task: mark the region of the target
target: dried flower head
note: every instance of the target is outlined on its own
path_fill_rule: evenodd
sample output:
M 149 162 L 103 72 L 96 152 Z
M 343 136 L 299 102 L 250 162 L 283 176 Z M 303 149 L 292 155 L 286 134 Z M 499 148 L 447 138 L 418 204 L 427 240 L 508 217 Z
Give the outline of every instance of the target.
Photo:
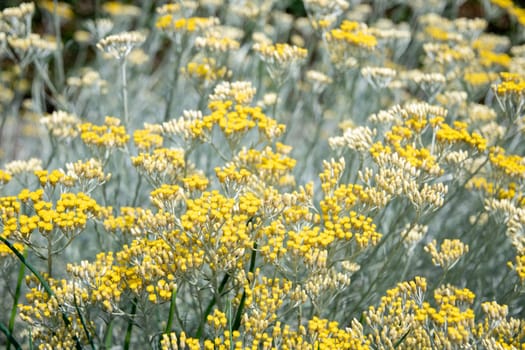
M 18 176 L 23 173 L 32 173 L 38 170 L 42 170 L 42 159 L 32 158 L 26 161 L 20 160 L 16 160 L 5 164 L 5 171 L 12 176 Z
M 102 51 L 108 54 L 117 60 L 121 60 L 126 58 L 131 52 L 134 48 L 141 45 L 146 39 L 144 35 L 136 31 L 130 32 L 122 32 L 118 34 L 108 36 L 100 40 L 97 44 L 97 48 Z
M 371 84 L 374 89 L 379 90 L 384 88 L 388 86 L 397 73 L 394 69 L 389 68 L 385 67 L 370 67 L 369 66 L 361 68 L 361 73 L 366 79 L 369 84 Z
M 54 112 L 45 116 L 40 119 L 40 123 L 48 130 L 51 136 L 59 140 L 70 140 L 78 135 L 79 132 L 78 127 L 80 124 L 80 119 L 76 115 L 70 114 L 64 111 L 54 111 Z

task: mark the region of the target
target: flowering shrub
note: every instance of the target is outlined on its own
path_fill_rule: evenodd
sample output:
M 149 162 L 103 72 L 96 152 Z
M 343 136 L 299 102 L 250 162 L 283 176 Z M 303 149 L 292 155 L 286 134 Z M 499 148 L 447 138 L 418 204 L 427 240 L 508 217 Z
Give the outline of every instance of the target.
M 304 0 L 306 17 L 293 16 L 284 11 L 292 3 L 267 0 L 245 2 L 200 0 L 165 4 L 105 2 L 78 8 L 59 1 L 38 1 L 1 9 L 0 15 L 0 287 L 3 297 L 0 316 L 1 343 L 15 349 L 111 349 L 525 349 L 525 145 L 523 141 L 525 101 L 525 10 L 508 1 L 456 2 L 422 1 L 371 2 Z

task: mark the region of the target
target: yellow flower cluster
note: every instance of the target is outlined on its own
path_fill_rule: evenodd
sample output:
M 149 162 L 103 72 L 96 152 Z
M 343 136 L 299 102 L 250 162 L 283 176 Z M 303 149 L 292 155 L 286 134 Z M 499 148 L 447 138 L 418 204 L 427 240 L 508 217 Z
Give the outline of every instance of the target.
M 472 86 L 486 86 L 491 83 L 497 80 L 498 76 L 496 73 L 492 72 L 466 72 L 463 77 L 466 83 L 467 83 Z
M 85 261 L 77 265 L 68 265 L 67 269 L 70 274 L 78 279 L 78 283 L 81 283 L 88 292 L 91 303 L 100 304 L 107 313 L 118 312 L 122 312 L 126 305 L 123 298 L 128 293 L 145 297 L 150 303 L 155 303 L 169 300 L 176 287 L 175 281 L 176 265 L 169 263 L 173 258 L 168 245 L 164 240 L 144 240 L 140 239 L 134 241 L 115 254 L 111 252 L 98 254 L 94 262 L 90 263 Z
M 15 256 L 14 252 L 5 244 L 2 242 L 0 245 L 0 258 L 13 257 Z M 25 249 L 25 245 L 21 243 L 14 243 L 13 245 L 16 250 L 21 253 L 23 253 Z M 8 237 L 4 234 L 2 234 L 2 237 L 7 239 Z
M 450 285 L 440 286 L 434 292 L 435 307 L 424 300 L 427 284 L 425 278 L 417 277 L 412 281 L 400 283 L 394 288 L 387 291 L 386 295 L 382 297 L 379 307 L 370 307 L 365 314 L 366 323 L 373 329 L 368 336 L 372 347 L 377 347 L 408 349 L 454 348 L 469 347 L 479 343 L 492 344 L 492 348 L 521 348 L 520 340 L 525 332 L 525 325 L 517 319 L 506 319 L 507 313 L 507 307 L 493 302 L 482 303 L 482 310 L 486 317 L 480 321 L 476 322 L 474 310 L 468 307 L 474 303 L 475 295 L 468 288 L 461 289 Z
M 260 271 L 256 270 L 253 275 L 249 274 L 244 280 L 245 303 L 247 310 L 243 316 L 243 324 L 245 332 L 249 335 L 252 340 L 252 347 L 259 348 L 263 348 L 271 346 L 272 341 L 271 334 L 269 334 L 269 327 L 278 321 L 277 316 L 278 310 L 283 307 L 286 301 L 286 297 L 291 293 L 292 285 L 291 281 L 284 280 L 279 278 L 273 279 L 263 276 L 259 276 Z M 250 283 L 251 279 L 255 281 L 253 284 Z
M 197 192 L 201 192 L 206 190 L 209 184 L 209 180 L 205 175 L 200 172 L 196 172 L 182 179 L 183 186 L 186 191 L 191 194 Z
M 103 125 L 95 125 L 91 123 L 83 123 L 79 125 L 81 139 L 88 146 L 103 150 L 111 150 L 115 148 L 124 148 L 129 140 L 129 136 L 124 127 L 120 125 L 120 120 L 114 117 L 107 116 Z
M 252 175 L 252 173 L 246 169 L 243 168 L 238 170 L 235 164 L 229 164 L 223 168 L 219 167 L 215 168 L 215 172 L 219 182 L 224 184 L 228 186 L 231 184 L 246 185 L 248 181 Z
M 102 210 L 95 200 L 83 193 L 63 193 L 58 200 L 54 203 L 42 200 L 45 192 L 41 189 L 32 192 L 27 189 L 23 189 L 18 195 L 18 200 L 22 203 L 26 204 L 30 203 L 34 209 L 34 215 L 18 214 L 17 208 L 21 205 L 12 202 L 9 204 L 11 209 L 3 212 L 2 219 L 4 226 L 4 234 L 10 237 L 14 237 L 23 241 L 29 243 L 31 239 L 31 235 L 34 230 L 38 230 L 41 234 L 46 235 L 55 229 L 59 230 L 66 238 L 70 238 L 80 233 L 86 226 L 89 219 L 98 217 L 102 214 Z M 3 199 L 9 199 L 9 197 Z
M 457 121 L 453 123 L 453 127 L 445 123 L 441 124 L 439 129 L 436 134 L 436 139 L 442 143 L 451 145 L 459 143 L 464 143 L 475 149 L 480 152 L 486 151 L 487 145 L 487 140 L 483 138 L 480 134 L 474 132 L 470 134 L 467 129 L 469 124 Z
M 0 169 L 0 185 L 3 185 L 7 183 L 11 180 L 12 177 L 11 176 L 8 172 L 5 171 Z
M 164 183 L 175 183 L 181 179 L 186 173 L 186 161 L 184 155 L 184 151 L 180 149 L 159 148 L 154 150 L 153 153 L 141 153 L 134 157 L 131 157 L 132 165 L 149 178 L 152 182 L 154 184 L 159 186 Z
M 394 123 L 385 134 L 385 142 L 379 141 L 369 147 L 368 151 L 377 162 L 385 154 L 395 153 L 407 161 L 412 166 L 434 176 L 442 174 L 445 170 L 442 160 L 451 158 L 452 146 L 458 144 L 465 144 L 473 148 L 472 154 L 483 152 L 486 148 L 487 142 L 479 133 L 468 133 L 466 122 L 455 121 L 452 126 L 444 122 L 447 111 L 441 107 L 429 105 L 425 103 L 408 104 L 403 107 L 396 106 L 387 111 L 372 116 L 374 120 L 385 119 L 385 123 Z M 429 139 L 433 141 L 427 144 L 421 141 Z
M 511 16 L 515 17 L 519 24 L 523 26 L 525 26 L 525 9 L 524 9 L 520 7 L 516 6 L 512 0 L 490 0 L 491 3 L 506 10 Z
M 521 252 L 516 255 L 515 264 L 511 262 L 508 262 L 508 267 L 515 271 L 519 279 L 522 284 L 525 282 L 525 253 Z
M 221 83 L 214 89 L 214 93 L 210 97 L 209 107 L 211 114 L 198 121 L 191 127 L 197 134 L 201 134 L 200 129 L 205 128 L 210 130 L 213 125 L 218 125 L 231 143 L 234 148 L 248 132 L 256 127 L 265 138 L 269 140 L 273 140 L 283 134 L 285 126 L 266 116 L 259 107 L 248 106 L 255 94 L 255 90 L 250 83 L 242 82 L 234 82 L 232 83 Z
M 150 198 L 153 204 L 161 210 L 165 210 L 173 213 L 179 202 L 183 201 L 184 197 L 183 191 L 179 186 L 175 185 L 171 185 L 163 184 L 162 186 L 156 189 L 150 193 Z
M 35 170 L 34 174 L 38 179 L 41 187 L 49 187 L 54 188 L 58 185 L 62 185 L 68 187 L 73 186 L 75 180 L 74 177 L 67 174 L 62 171 L 55 169 L 50 172 L 47 170 Z
M 168 231 L 173 228 L 175 219 L 171 213 L 163 211 L 155 213 L 148 209 L 127 207 L 120 207 L 120 215 L 116 216 L 112 214 L 107 214 L 103 223 L 105 228 L 108 232 L 141 237 L 151 235 L 154 237 L 161 235 L 164 231 Z
M 215 83 L 223 80 L 227 80 L 231 76 L 232 72 L 225 66 L 218 64 L 214 58 L 204 58 L 199 61 L 191 61 L 183 68 L 181 68 L 181 73 L 191 79 L 194 80 L 197 86 L 202 88 L 206 88 Z
M 133 140 L 138 150 L 147 152 L 157 148 L 161 147 L 163 143 L 163 138 L 158 131 L 150 128 L 142 129 L 133 131 Z
M 104 72 L 98 60 L 87 60 L 92 67 L 73 76 L 66 69 L 69 58 L 59 32 L 53 42 L 30 32 L 35 5 L 25 4 L 0 11 L 0 50 L 5 49 L 7 63 L 16 62 L 15 74 L 0 73 L 0 133 L 14 143 L 0 142 L 2 157 L 30 156 L 36 146 L 18 149 L 18 136 L 25 142 L 33 116 L 47 129 L 50 140 L 42 149 L 47 163 L 68 162 L 63 169 L 45 169 L 39 160 L 11 162 L 0 171 L 0 237 L 14 246 L 0 243 L 0 271 L 10 272 L 17 262 L 28 283 L 25 300 L 1 282 L 0 289 L 16 307 L 20 324 L 6 332 L 8 342 L 41 348 L 158 347 L 165 349 L 525 349 L 525 320 L 510 317 L 520 311 L 525 275 L 525 163 L 522 144 L 525 79 L 525 45 L 512 46 L 518 39 L 492 33 L 512 23 L 491 18 L 489 2 L 485 1 L 486 18 L 446 18 L 436 13 L 468 13 L 472 7 L 435 1 L 412 1 L 400 7 L 387 1 L 351 5 L 348 0 L 304 0 L 306 16 L 287 15 L 275 0 L 234 1 L 210 0 L 183 0 L 158 7 L 156 18 L 143 17 L 139 7 L 110 1 L 101 6 L 108 18 L 89 21 L 77 48 L 85 51 L 91 44 L 121 60 L 120 82 L 100 79 Z M 83 118 L 97 115 L 92 102 L 112 85 L 122 88 L 122 101 L 103 98 L 100 110 L 137 109 L 135 113 L 163 110 L 165 121 L 152 124 L 107 117 L 101 126 L 59 110 L 43 117 L 36 114 L 51 107 L 81 112 Z M 472 274 L 480 286 L 500 285 L 486 294 L 464 288 L 465 279 L 453 266 Z M 508 277 L 480 278 L 487 266 L 466 264 L 479 259 L 489 267 L 508 265 Z M 442 268 L 442 281 L 427 284 L 424 276 L 401 282 L 409 275 L 432 273 L 433 265 Z M 509 0 L 489 0 L 521 20 L 525 14 Z M 127 71 L 124 58 L 144 42 L 135 64 Z M 71 8 L 54 1 L 53 15 L 70 17 Z M 43 16 L 49 18 L 51 1 L 42 1 Z M 42 60 L 48 53 L 57 53 L 52 67 Z M 443 237 L 451 228 L 461 233 L 461 239 Z M 131 28 L 146 22 L 158 32 L 151 37 L 148 28 Z M 485 235 L 493 224 L 506 235 Z M 14 249 L 27 254 L 27 259 L 12 260 Z M 156 35 L 165 34 L 171 47 L 166 48 Z M 297 168 L 295 154 L 303 155 L 304 167 Z M 178 119 L 171 116 L 192 105 L 201 110 L 184 110 Z M 277 140 L 296 140 L 296 149 Z M 105 36 L 124 27 L 134 31 Z M 329 137 L 338 126 L 341 136 Z M 39 76 L 31 90 L 27 82 Z M 225 81 L 234 76 L 242 81 Z
M 333 41 L 344 42 L 350 45 L 365 48 L 369 50 L 375 48 L 377 45 L 377 40 L 375 36 L 368 33 L 368 28 L 364 24 L 347 20 L 344 20 L 341 24 L 339 28 L 329 31 L 326 35 L 326 39 L 329 41 Z
M 186 18 L 175 18 L 170 14 L 165 14 L 157 19 L 156 24 L 155 23 L 156 28 L 164 31 L 168 33 L 173 32 L 189 32 L 189 33 L 198 31 L 203 30 L 218 24 L 218 20 L 215 18 L 194 17 Z
M 57 15 L 63 19 L 70 20 L 74 18 L 74 13 L 72 9 L 70 4 L 63 2 L 57 1 L 55 7 L 55 2 L 50 0 L 44 0 L 38 2 L 38 6 L 52 15 L 56 10 Z
M 202 193 L 202 197 L 186 200 L 186 212 L 180 216 L 180 226 L 191 241 L 206 252 L 206 261 L 213 271 L 223 271 L 242 267 L 246 262 L 247 256 L 244 252 L 253 248 L 253 233 L 249 228 L 249 220 L 257 214 L 262 202 L 250 192 L 239 196 L 237 201 L 232 198 L 227 198 L 216 191 Z
M 127 4 L 116 1 L 106 1 L 102 6 L 103 11 L 113 17 L 138 17 L 141 13 L 141 9 L 135 5 Z
M 453 267 L 457 263 L 461 257 L 467 253 L 469 249 L 468 245 L 464 244 L 460 240 L 456 239 L 451 240 L 446 238 L 441 244 L 438 250 L 437 242 L 434 240 L 425 246 L 425 251 L 431 256 L 433 264 L 440 267 L 445 271 L 447 271 Z
M 66 164 L 67 173 L 67 177 L 71 178 L 80 188 L 84 192 L 89 193 L 95 189 L 98 186 L 110 180 L 112 174 L 105 174 L 101 162 L 95 159 L 90 159 L 84 162 L 80 160 L 76 162 Z
M 295 159 L 289 157 L 281 152 L 275 152 L 269 147 L 268 147 L 261 151 L 254 149 L 242 149 L 235 158 L 234 161 L 241 170 L 246 168 L 249 173 L 254 174 L 267 184 L 284 186 L 296 184 L 294 178 L 291 173 L 296 163 Z M 244 173 L 244 177 L 249 174 Z
M 307 50 L 293 45 L 289 45 L 285 43 L 270 44 L 260 43 L 256 43 L 253 48 L 260 56 L 266 63 L 273 65 L 275 64 L 280 65 L 289 65 L 303 61 L 307 55 Z
M 503 68 L 509 68 L 511 61 L 511 57 L 504 53 L 496 53 L 492 51 L 488 50 L 479 50 L 479 59 L 482 66 L 487 67 L 497 66 Z
M 517 155 L 505 155 L 505 150 L 499 147 L 491 147 L 490 150 L 489 157 L 490 163 L 494 168 L 495 171 L 502 174 L 507 178 L 514 179 L 519 181 L 525 179 L 525 163 L 523 158 Z
M 19 305 L 21 319 L 32 326 L 32 335 L 33 341 L 43 344 L 40 348 L 57 348 L 68 349 L 75 348 L 83 344 L 88 344 L 88 334 L 93 334 L 95 329 L 95 324 L 92 322 L 85 322 L 78 313 L 73 312 L 67 315 L 63 311 L 67 309 L 84 308 L 89 300 L 88 291 L 74 282 L 69 282 L 65 280 L 59 280 L 49 279 L 48 283 L 54 295 L 50 296 L 35 279 L 30 279 L 30 286 L 36 284 L 26 295 L 27 303 Z
M 355 67 L 359 62 L 364 60 L 378 45 L 378 39 L 367 26 L 366 24 L 347 20 L 344 20 L 339 27 L 328 31 L 323 34 L 327 45 L 331 60 L 337 69 L 344 71 L 346 69 Z M 330 22 L 320 21 L 321 27 L 327 26 Z

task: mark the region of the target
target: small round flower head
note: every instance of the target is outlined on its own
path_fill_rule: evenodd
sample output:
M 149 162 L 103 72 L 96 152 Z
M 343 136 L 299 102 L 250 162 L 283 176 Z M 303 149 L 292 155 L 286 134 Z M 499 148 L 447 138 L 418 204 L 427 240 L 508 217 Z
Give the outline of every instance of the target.
M 102 51 L 110 55 L 117 60 L 121 60 L 126 58 L 134 48 L 141 45 L 146 39 L 144 35 L 136 31 L 130 32 L 124 32 L 117 34 L 108 36 L 97 43 L 97 48 Z

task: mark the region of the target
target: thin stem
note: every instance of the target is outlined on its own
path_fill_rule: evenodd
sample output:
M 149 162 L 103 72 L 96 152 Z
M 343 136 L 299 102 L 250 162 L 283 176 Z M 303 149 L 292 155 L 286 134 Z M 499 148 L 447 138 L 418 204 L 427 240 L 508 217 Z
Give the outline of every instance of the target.
M 126 66 L 127 66 L 126 62 L 127 62 L 125 58 L 123 58 L 120 63 L 121 69 L 122 94 L 123 102 L 124 124 L 126 126 L 128 126 L 129 121 L 128 106 L 128 100 L 127 85 Z
M 239 329 L 241 324 L 242 316 L 244 309 L 246 297 L 246 290 L 244 290 L 242 295 L 238 309 L 235 318 L 232 329 L 234 331 Z M 250 260 L 249 271 L 249 273 L 254 273 L 257 251 L 257 242 L 254 242 Z
M 46 71 L 42 66 L 38 60 L 34 60 L 34 64 L 37 69 L 37 71 L 42 79 L 44 83 L 51 93 L 53 98 L 52 102 L 53 102 L 56 107 L 65 110 L 69 110 L 68 104 L 60 94 L 54 85 L 51 81 Z
M 52 264 L 53 260 L 52 253 L 53 249 L 52 248 L 52 244 L 51 233 L 48 234 L 47 240 L 48 244 L 47 245 L 47 269 L 48 275 L 51 279 L 52 275 Z
M 25 265 L 21 263 L 19 270 L 15 292 L 13 300 L 13 306 L 12 306 L 10 318 L 8 326 L 9 333 L 12 334 L 14 327 L 15 317 L 16 319 L 18 301 L 20 297 L 21 288 L 25 273 Z M 9 350 L 11 345 L 11 342 L 8 338 L 8 343 L 7 350 Z M 24 257 L 26 257 L 28 253 L 24 252 Z
M 77 303 L 76 295 L 75 291 L 73 291 L 74 303 L 75 309 L 79 318 L 81 322 L 82 327 L 84 331 L 90 345 L 92 349 L 95 349 L 95 344 L 94 346 L 93 340 L 89 331 L 86 324 L 85 320 Z
M 57 44 L 57 49 L 55 52 L 55 57 L 57 78 L 58 86 L 62 87 L 64 83 L 64 76 L 65 78 L 63 59 L 61 51 L 62 47 L 62 41 L 60 27 L 60 19 L 57 13 L 58 1 L 54 0 L 53 12 L 54 22 L 55 39 Z
M 137 305 L 138 301 L 136 296 L 132 302 L 132 306 L 130 314 L 130 320 L 129 320 L 126 332 L 124 344 L 124 350 L 129 350 L 130 348 L 131 338 L 134 321 L 134 318 L 136 314 L 137 309 Z
M 200 323 L 195 338 L 200 339 L 202 335 L 204 327 L 204 324 L 207 318 L 207 317 L 211 312 L 213 308 L 216 303 L 218 298 L 223 292 L 228 281 L 230 277 L 231 276 L 227 273 L 226 273 L 223 278 L 219 286 L 216 296 L 213 297 L 206 308 L 203 316 L 200 321 Z
M 132 203 L 132 206 L 135 207 L 138 199 L 139 198 L 139 194 L 142 183 L 142 176 L 140 176 L 139 175 L 137 184 L 136 186 Z

